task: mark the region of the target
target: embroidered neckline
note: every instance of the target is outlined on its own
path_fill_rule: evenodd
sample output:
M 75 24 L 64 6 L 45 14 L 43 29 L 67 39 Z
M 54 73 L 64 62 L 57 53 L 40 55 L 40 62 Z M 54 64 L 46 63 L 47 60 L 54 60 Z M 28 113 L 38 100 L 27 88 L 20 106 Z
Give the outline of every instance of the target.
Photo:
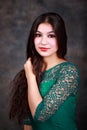
M 70 62 L 66 61 L 61 63 L 60 63 L 52 67 L 47 70 L 46 69 L 43 73 L 42 71 L 42 74 L 47 73 L 52 70 L 59 66 L 69 63 Z

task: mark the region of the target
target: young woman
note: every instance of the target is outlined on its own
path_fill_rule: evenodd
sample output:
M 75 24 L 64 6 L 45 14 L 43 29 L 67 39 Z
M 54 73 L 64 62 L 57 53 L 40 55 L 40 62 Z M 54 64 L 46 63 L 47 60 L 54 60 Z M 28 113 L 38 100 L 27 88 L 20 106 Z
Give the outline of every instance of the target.
M 64 21 L 63 20 L 57 13 L 50 12 L 42 14 L 38 17 L 37 18 L 34 22 L 31 29 L 27 46 L 27 60 L 25 64 L 24 65 L 24 70 L 23 70 L 17 74 L 17 75 L 12 83 L 12 85 L 14 89 L 14 93 L 12 97 L 11 103 L 10 116 L 12 118 L 16 117 L 20 120 L 23 120 L 24 126 L 24 130 L 77 130 L 76 119 L 75 120 L 76 101 L 79 83 L 79 74 L 77 66 L 70 62 L 65 59 L 65 57 L 67 50 L 67 38 Z

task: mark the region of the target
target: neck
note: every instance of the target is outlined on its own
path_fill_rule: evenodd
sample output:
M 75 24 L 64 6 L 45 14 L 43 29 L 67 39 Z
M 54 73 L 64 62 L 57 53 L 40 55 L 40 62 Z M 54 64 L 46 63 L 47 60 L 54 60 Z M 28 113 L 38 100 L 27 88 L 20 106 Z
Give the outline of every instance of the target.
M 66 61 L 67 60 L 60 58 L 57 57 L 53 58 L 55 57 L 48 58 L 50 57 L 45 57 L 44 59 L 44 63 L 45 62 L 47 66 L 46 65 L 46 70 L 47 70 L 51 68 L 56 65 Z

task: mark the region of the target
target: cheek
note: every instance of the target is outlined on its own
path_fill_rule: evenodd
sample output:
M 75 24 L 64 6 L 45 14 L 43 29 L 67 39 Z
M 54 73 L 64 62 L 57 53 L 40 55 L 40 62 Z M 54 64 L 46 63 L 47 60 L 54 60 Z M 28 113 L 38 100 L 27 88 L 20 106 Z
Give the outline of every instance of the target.
M 35 38 L 34 40 L 34 44 L 36 44 L 36 45 L 40 43 L 41 39 L 39 38 Z
M 58 46 L 57 41 L 53 41 L 49 43 L 51 44 L 50 45 L 54 48 L 58 49 Z
M 34 45 L 37 51 L 38 45 L 39 47 L 40 40 L 36 38 L 34 40 Z

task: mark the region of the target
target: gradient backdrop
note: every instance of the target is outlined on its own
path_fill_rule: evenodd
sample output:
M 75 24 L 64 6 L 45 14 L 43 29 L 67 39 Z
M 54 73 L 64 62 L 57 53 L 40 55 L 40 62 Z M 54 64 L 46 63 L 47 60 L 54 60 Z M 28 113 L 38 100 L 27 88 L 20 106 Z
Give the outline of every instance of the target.
M 45 12 L 50 11 L 54 11 L 58 13 L 62 16 L 65 21 L 68 37 L 68 49 L 67 58 L 72 62 L 78 65 L 80 72 L 81 78 L 81 82 L 78 100 L 78 117 L 81 127 L 83 125 L 84 121 L 87 122 L 87 111 L 86 113 L 87 105 L 87 96 L 86 98 L 87 90 L 87 52 L 87 48 L 86 43 L 87 45 L 86 26 L 86 19 L 87 9 L 86 4 L 87 4 L 86 0 L 0 0 L 0 130 L 22 130 L 22 128 L 15 123 L 9 120 L 8 116 L 9 106 L 9 93 L 10 89 L 8 86 L 9 83 L 20 69 L 23 68 L 23 64 L 25 63 L 26 58 L 25 53 L 26 49 L 26 45 L 29 33 L 30 28 L 33 21 L 37 16 Z M 85 115 L 85 119 L 83 118 Z

